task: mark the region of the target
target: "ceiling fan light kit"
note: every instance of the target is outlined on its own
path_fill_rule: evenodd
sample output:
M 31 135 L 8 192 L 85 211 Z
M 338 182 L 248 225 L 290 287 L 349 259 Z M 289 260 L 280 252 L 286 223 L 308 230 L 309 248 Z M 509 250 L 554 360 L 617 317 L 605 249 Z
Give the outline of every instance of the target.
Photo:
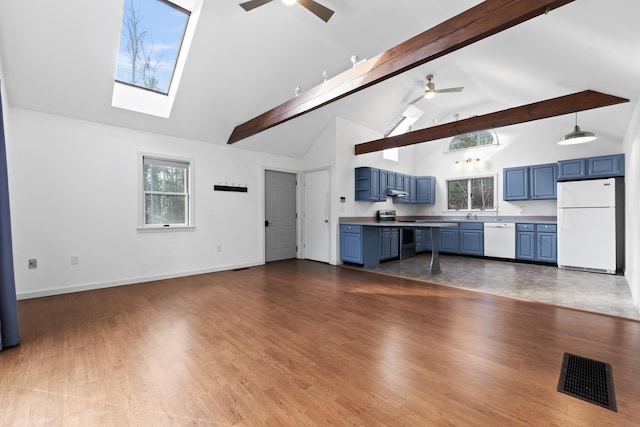
M 575 126 L 573 131 L 561 137 L 561 138 L 558 142 L 559 145 L 571 145 L 589 142 L 597 139 L 596 135 L 589 131 L 582 131 L 577 123 L 577 111 L 575 114 Z
M 463 87 L 456 87 L 441 89 L 436 89 L 435 85 L 432 81 L 433 77 L 432 73 L 426 76 L 427 82 L 416 82 L 424 85 L 424 94 L 410 102 L 409 103 L 411 106 L 422 99 L 429 99 L 434 98 L 437 93 L 442 93 L 461 92 L 463 89 Z

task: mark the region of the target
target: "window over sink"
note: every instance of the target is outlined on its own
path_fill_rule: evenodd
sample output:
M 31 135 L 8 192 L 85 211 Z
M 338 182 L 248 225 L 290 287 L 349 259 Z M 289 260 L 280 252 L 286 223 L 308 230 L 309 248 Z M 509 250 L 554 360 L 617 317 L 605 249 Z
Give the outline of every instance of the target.
M 495 176 L 479 177 L 447 180 L 447 190 L 448 210 L 490 210 L 494 209 L 496 205 Z

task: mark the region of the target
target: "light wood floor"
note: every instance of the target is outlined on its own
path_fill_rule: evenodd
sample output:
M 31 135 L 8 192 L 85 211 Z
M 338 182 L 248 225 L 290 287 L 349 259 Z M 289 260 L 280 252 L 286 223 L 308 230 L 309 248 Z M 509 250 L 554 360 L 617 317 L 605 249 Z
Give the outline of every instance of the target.
M 247 269 L 23 301 L 19 301 L 23 344 L 0 353 L 0 426 L 154 426 L 175 425 L 252 426 L 435 426 L 522 425 L 623 426 L 640 425 L 640 322 L 530 302 L 300 260 L 290 260 Z M 556 391 L 564 351 L 612 364 L 618 412 L 613 412 Z

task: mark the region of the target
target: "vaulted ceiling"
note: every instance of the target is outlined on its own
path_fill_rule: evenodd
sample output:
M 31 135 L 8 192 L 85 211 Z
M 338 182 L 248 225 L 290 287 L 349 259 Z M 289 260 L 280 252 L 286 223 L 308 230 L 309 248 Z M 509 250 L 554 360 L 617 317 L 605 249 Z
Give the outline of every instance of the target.
M 1 0 L 0 5 L 0 55 L 7 91 L 6 98 L 11 106 L 224 145 L 236 126 L 294 97 L 294 88 L 299 85 L 304 91 L 323 83 L 323 70 L 332 78 L 351 67 L 351 56 L 372 57 L 481 2 L 477 1 L 401 0 L 319 1 L 337 12 L 327 24 L 298 5 L 286 6 L 277 0 L 247 13 L 238 5 L 241 1 L 204 0 L 201 16 L 171 116 L 167 120 L 111 107 L 111 100 L 123 1 L 49 0 Z M 414 128 L 423 128 L 447 121 L 502 110 L 589 89 L 632 100 L 631 102 L 580 113 L 580 125 L 616 142 L 622 140 L 640 91 L 640 33 L 636 21 L 640 13 L 638 0 L 577 0 L 558 9 L 397 76 L 300 117 L 236 143 L 232 146 L 301 158 L 337 115 L 382 133 L 407 106 L 406 101 L 420 95 L 420 88 L 415 82 L 432 73 L 437 88 L 465 86 L 462 93 L 441 94 L 415 104 L 425 112 Z M 539 125 L 553 124 L 568 131 L 573 127 L 573 115 L 541 120 Z

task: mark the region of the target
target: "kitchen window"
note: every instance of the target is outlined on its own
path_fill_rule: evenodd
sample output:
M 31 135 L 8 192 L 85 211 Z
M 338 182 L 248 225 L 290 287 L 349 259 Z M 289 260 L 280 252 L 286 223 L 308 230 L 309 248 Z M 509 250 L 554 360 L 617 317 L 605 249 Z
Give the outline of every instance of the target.
M 142 168 L 141 185 L 142 191 L 141 204 L 143 212 L 141 216 L 142 228 L 155 228 L 188 227 L 193 226 L 192 213 L 193 198 L 191 194 L 192 188 L 192 161 L 189 160 L 142 155 Z
M 484 177 L 449 180 L 447 182 L 448 210 L 490 210 L 495 208 L 495 176 Z

